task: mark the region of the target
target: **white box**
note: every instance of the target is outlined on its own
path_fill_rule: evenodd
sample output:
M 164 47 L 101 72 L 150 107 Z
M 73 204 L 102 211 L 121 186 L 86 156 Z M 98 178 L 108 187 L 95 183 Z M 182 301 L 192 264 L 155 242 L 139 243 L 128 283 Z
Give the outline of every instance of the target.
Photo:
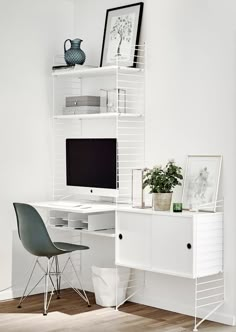
M 91 214 L 88 215 L 88 231 L 102 230 L 107 229 L 111 229 L 115 228 L 115 213 L 113 212 L 108 212 L 110 213 Z

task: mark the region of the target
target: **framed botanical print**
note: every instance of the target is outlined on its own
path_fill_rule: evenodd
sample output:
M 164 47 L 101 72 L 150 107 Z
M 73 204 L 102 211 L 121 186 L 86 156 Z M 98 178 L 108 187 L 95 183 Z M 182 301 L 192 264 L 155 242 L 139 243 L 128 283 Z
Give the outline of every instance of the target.
M 184 209 L 194 209 L 212 212 L 215 212 L 217 203 L 217 199 L 219 183 L 221 167 L 222 160 L 222 156 L 218 155 L 189 155 L 187 161 L 187 165 L 185 175 L 182 200 Z
M 143 1 L 138 3 L 132 4 L 125 6 L 109 9 L 107 10 L 106 15 L 102 49 L 100 65 L 101 67 L 103 66 L 116 65 L 118 60 L 120 65 L 125 66 L 132 67 L 136 67 L 136 63 L 137 51 L 136 45 L 139 43 L 139 39 L 141 24 L 143 9 Z

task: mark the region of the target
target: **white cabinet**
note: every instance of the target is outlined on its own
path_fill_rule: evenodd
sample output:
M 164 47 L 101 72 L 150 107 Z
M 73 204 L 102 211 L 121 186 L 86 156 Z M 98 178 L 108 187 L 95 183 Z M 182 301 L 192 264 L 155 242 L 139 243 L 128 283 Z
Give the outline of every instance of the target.
M 193 269 L 193 257 L 194 253 L 193 240 L 193 225 L 192 218 L 182 218 L 180 217 L 152 215 L 151 217 L 152 221 L 152 233 L 151 237 L 152 249 L 152 270 L 169 274 L 187 276 L 191 276 Z
M 202 277 L 222 272 L 223 268 L 223 217 L 222 213 L 196 213 L 184 212 L 180 214 L 176 214 L 169 212 L 158 212 L 124 208 L 120 208 L 117 213 L 116 230 L 116 264 L 161 273 L 190 278 Z
M 116 238 L 116 264 L 119 265 L 130 266 L 143 269 L 149 269 L 151 265 L 151 244 L 150 240 L 151 234 L 151 221 L 148 215 L 141 215 L 137 213 L 130 214 L 119 212 L 117 217 L 116 230 L 117 237 Z

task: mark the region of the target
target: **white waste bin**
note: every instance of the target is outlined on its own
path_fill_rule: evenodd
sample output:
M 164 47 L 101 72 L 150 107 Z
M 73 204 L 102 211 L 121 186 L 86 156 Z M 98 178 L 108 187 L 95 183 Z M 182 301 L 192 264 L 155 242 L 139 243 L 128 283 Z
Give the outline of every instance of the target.
M 116 281 L 117 283 L 117 304 L 119 304 L 125 300 L 128 283 L 129 282 L 130 270 L 129 268 L 117 268 L 117 272 L 115 268 L 104 268 L 92 266 L 92 279 L 94 288 L 96 303 L 99 305 L 106 307 L 116 306 Z

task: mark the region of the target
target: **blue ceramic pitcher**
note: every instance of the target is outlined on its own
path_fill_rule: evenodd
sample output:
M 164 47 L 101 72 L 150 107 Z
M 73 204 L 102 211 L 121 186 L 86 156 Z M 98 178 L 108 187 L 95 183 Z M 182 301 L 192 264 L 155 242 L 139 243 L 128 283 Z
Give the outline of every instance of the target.
M 67 65 L 73 65 L 78 64 L 82 65 L 85 61 L 86 57 L 84 52 L 85 51 L 81 50 L 80 45 L 82 41 L 81 39 L 77 38 L 73 40 L 69 39 L 65 40 L 64 45 L 64 58 Z M 67 41 L 70 41 L 71 47 L 70 49 L 66 50 L 66 45 Z

